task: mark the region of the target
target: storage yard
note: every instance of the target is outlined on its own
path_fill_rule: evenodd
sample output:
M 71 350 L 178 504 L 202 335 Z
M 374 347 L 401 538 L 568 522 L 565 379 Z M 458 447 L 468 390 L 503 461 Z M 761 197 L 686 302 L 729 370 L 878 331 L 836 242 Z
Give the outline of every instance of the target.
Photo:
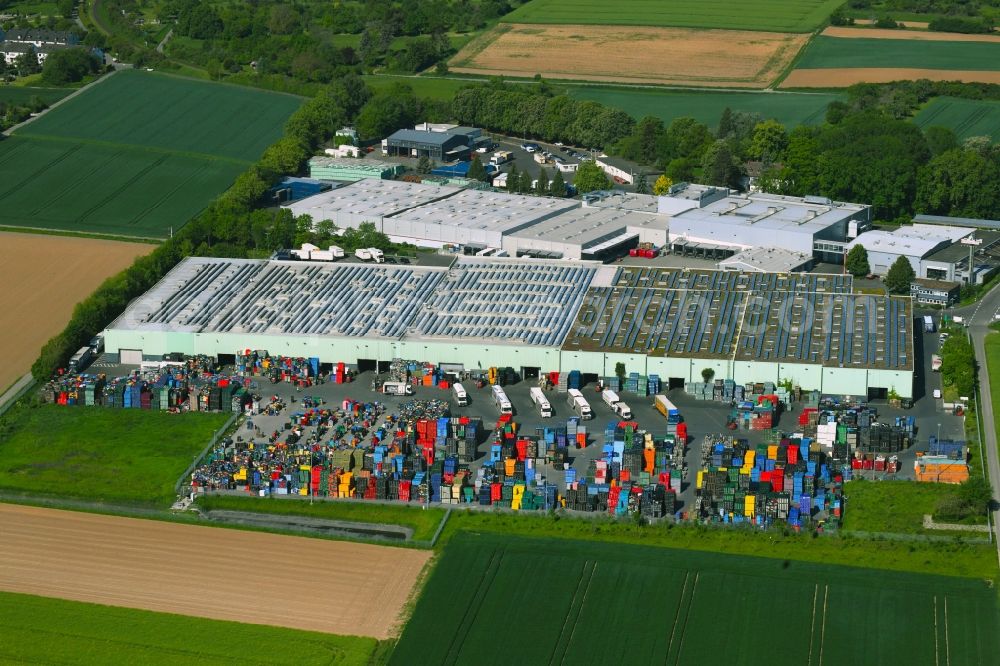
M 36 358 L 44 343 L 63 328 L 75 304 L 94 290 L 102 281 L 130 265 L 134 259 L 154 250 L 152 245 L 77 238 L 0 232 L 0 242 L 4 250 L 4 257 L 0 264 L 0 281 L 5 287 L 0 295 L 0 344 L 8 353 L 8 359 L 0 368 L 0 394 L 29 370 L 31 361 Z
M 452 540 L 435 569 L 389 663 L 500 664 L 510 658 L 495 650 L 499 629 L 532 608 L 531 621 L 518 623 L 518 654 L 523 663 L 583 663 L 628 661 L 635 664 L 716 663 L 726 655 L 740 663 L 776 664 L 918 663 L 925 664 L 989 663 L 997 647 L 995 591 L 981 581 L 928 575 L 879 572 L 856 568 L 616 544 L 460 533 Z M 859 617 L 893 640 L 858 640 Z M 608 634 L 608 621 L 622 627 L 649 627 L 657 630 L 630 631 L 625 644 Z M 780 631 L 780 649 L 775 649 L 776 631 Z M 719 611 L 732 606 L 732 614 Z
M 398 633 L 397 619 L 431 553 L 427 551 L 333 541 L 11 505 L 0 504 L 4 536 L 0 543 L 0 557 L 5 563 L 0 575 L 0 589 L 11 591 L 188 615 L 341 634 L 387 638 Z
M 158 238 L 167 238 L 171 228 L 177 229 L 223 190 L 280 135 L 284 120 L 301 104 L 300 97 L 138 71 L 121 71 L 97 82 L 77 96 L 17 130 L 14 136 L 0 144 L 0 205 L 5 209 L 4 223 L 13 226 Z M 243 113 L 249 107 L 259 109 L 254 114 Z M 154 125 L 146 121 L 153 116 L 159 120 Z

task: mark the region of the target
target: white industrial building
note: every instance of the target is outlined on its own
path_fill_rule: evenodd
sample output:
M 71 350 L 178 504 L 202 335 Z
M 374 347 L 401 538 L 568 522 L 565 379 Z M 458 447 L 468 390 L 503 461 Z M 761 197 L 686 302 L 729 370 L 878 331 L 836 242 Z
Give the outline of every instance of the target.
M 933 255 L 954 245 L 964 238 L 972 236 L 976 230 L 968 228 L 923 224 L 915 224 L 901 227 L 891 232 L 880 230 L 870 231 L 853 240 L 848 246 L 848 250 L 859 244 L 867 250 L 871 272 L 877 275 L 885 275 L 893 263 L 901 256 L 906 257 L 918 277 L 954 281 L 954 263 L 947 261 L 934 260 Z
M 671 247 L 694 243 L 737 252 L 757 247 L 774 247 L 812 256 L 822 260 L 830 260 L 832 255 L 839 259 L 849 238 L 855 237 L 870 224 L 870 206 L 835 201 L 818 197 L 802 198 L 768 194 L 737 195 L 727 194 L 720 197 L 718 191 L 704 190 L 688 196 L 669 195 L 661 198 L 661 211 L 671 214 L 670 227 Z
M 717 267 L 721 270 L 745 272 L 776 273 L 783 273 L 807 271 L 811 268 L 813 261 L 812 255 L 778 248 L 766 247 L 760 247 L 752 249 L 743 250 L 719 262 Z
M 620 361 L 630 373 L 657 374 L 669 385 L 700 380 L 704 367 L 739 383 L 790 380 L 801 387 L 829 394 L 883 396 L 893 389 L 905 398 L 912 395 L 914 361 L 911 299 L 853 294 L 850 277 L 801 274 L 789 275 L 610 266 L 594 262 L 461 258 L 444 267 L 187 258 L 128 308 L 105 332 L 106 349 L 128 363 L 173 352 L 231 357 L 239 350 L 258 349 L 277 355 L 319 358 L 322 363 L 345 362 L 362 370 L 382 368 L 395 357 L 473 369 L 509 365 L 529 377 L 542 372 L 579 370 L 591 378 L 613 375 Z
M 660 246 L 666 242 L 667 230 L 667 218 L 660 215 L 613 208 L 603 208 L 585 205 L 562 213 L 504 236 L 503 247 L 512 256 L 534 253 L 541 253 L 554 258 L 603 260 L 620 256 L 640 242 L 650 242 Z

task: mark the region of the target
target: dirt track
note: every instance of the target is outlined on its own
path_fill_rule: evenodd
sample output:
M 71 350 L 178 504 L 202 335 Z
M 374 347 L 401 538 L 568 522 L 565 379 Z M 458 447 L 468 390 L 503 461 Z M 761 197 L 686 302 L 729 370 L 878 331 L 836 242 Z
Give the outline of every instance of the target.
M 780 84 L 779 88 L 831 88 L 846 87 L 860 82 L 883 83 L 901 80 L 911 80 L 926 79 L 934 81 L 953 81 L 995 83 L 1000 84 L 1000 71 L 966 71 L 931 69 L 909 68 L 816 68 L 794 70 Z
M 130 265 L 136 257 L 154 251 L 155 245 L 104 240 L 32 234 L 0 232 L 0 251 L 4 255 L 0 265 L 0 283 L 5 286 L 0 292 L 0 346 L 5 352 L 5 362 L 0 368 L 0 393 L 28 371 L 44 343 L 65 326 L 76 303 L 91 293 L 103 280 Z
M 806 43 L 808 35 L 749 31 L 621 26 L 503 24 L 471 41 L 450 61 L 452 71 L 488 75 L 509 75 L 530 77 L 538 73 L 547 78 L 628 83 L 647 83 L 761 88 L 771 83 Z
M 387 638 L 398 633 L 397 618 L 431 552 L 298 537 L 0 504 L 0 590 L 250 623 L 275 625 L 331 633 Z

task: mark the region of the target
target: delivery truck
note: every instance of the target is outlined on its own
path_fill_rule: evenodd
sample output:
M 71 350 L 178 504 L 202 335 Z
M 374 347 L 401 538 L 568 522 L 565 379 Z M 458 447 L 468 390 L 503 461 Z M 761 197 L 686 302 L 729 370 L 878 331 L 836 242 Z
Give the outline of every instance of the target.
M 550 404 L 541 388 L 537 387 L 532 387 L 529 392 L 532 401 L 536 406 L 541 417 L 548 418 L 553 415 L 551 404 Z
M 452 387 L 456 402 L 460 406 L 467 406 L 469 403 L 468 394 L 461 383 L 455 383 Z
M 655 408 L 667 419 L 669 423 L 679 423 L 681 420 L 679 411 L 673 403 L 664 395 L 655 395 Z
M 576 389 L 568 389 L 568 404 L 581 419 L 588 420 L 593 418 L 593 413 L 588 402 L 583 396 L 580 390 Z
M 941 370 L 942 364 L 942 360 L 941 356 L 936 354 L 932 354 L 931 365 L 931 369 L 933 372 L 937 372 Z
M 631 411 L 627 404 L 623 402 L 617 394 L 617 393 L 609 389 L 602 391 L 602 399 L 617 415 L 624 419 L 631 419 L 632 415 Z
M 929 315 L 925 315 L 923 318 L 924 325 L 924 329 L 926 333 L 933 333 L 936 329 L 933 317 Z

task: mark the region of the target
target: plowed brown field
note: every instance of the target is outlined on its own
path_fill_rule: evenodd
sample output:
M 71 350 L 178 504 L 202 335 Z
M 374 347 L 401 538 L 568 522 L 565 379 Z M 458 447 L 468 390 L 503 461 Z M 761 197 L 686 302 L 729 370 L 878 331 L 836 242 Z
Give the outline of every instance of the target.
M 155 249 L 155 245 L 83 238 L 0 232 L 0 286 L 0 349 L 4 350 L 5 361 L 0 367 L 0 393 L 28 371 L 44 343 L 64 327 L 76 303 L 91 293 L 104 280 L 130 265 L 134 259 Z
M 612 82 L 764 88 L 781 73 L 808 40 L 809 35 L 731 30 L 575 25 L 546 26 L 518 24 L 502 24 L 471 42 L 452 59 L 449 67 L 455 72 L 529 77 L 539 74 L 547 78 Z
M 398 634 L 397 619 L 431 553 L 426 551 L 208 527 L 0 504 L 0 590 L 203 617 L 383 639 Z
M 829 26 L 820 33 L 825 36 L 843 38 L 862 38 L 904 40 L 931 41 L 972 42 L 1000 42 L 1000 35 L 994 34 L 966 34 L 923 31 L 890 29 L 878 29 L 856 28 L 836 26 Z
M 836 88 L 847 87 L 856 83 L 885 83 L 894 81 L 926 79 L 934 81 L 952 81 L 994 83 L 1000 84 L 1000 71 L 965 71 L 934 69 L 906 68 L 816 68 L 812 69 L 794 69 L 781 83 L 779 88 Z

